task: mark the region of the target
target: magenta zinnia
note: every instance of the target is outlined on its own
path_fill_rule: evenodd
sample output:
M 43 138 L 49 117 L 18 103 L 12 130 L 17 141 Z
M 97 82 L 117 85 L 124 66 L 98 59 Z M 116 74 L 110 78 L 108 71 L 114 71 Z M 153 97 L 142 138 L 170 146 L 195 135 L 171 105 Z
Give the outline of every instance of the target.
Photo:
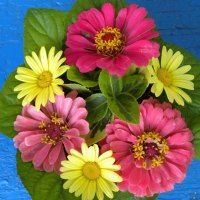
M 188 167 L 192 159 L 193 153 L 193 146 L 191 142 L 193 137 L 191 131 L 186 126 L 186 124 L 179 111 L 175 109 L 173 109 L 169 103 L 160 104 L 157 100 L 150 99 L 142 102 L 140 106 L 140 124 L 128 124 L 125 122 L 118 119 L 115 119 L 113 123 L 107 126 L 106 130 L 107 134 L 106 144 L 103 147 L 103 151 L 110 149 L 114 152 L 113 156 L 116 158 L 117 164 L 121 165 L 121 174 L 124 180 L 123 182 L 118 184 L 121 191 L 125 191 L 127 190 L 135 195 L 140 197 L 147 196 L 152 196 L 156 193 L 160 193 L 172 190 L 175 183 L 179 183 L 183 181 Z
M 95 8 L 82 12 L 78 17 L 77 22 L 69 26 L 66 44 L 68 48 L 65 52 L 68 64 L 77 66 L 81 72 L 85 73 L 93 70 L 97 67 L 108 70 L 110 74 L 115 75 L 122 76 L 125 72 L 132 64 L 136 64 L 138 66 L 147 66 L 151 58 L 159 56 L 159 45 L 156 43 L 149 40 L 156 37 L 160 34 L 152 30 L 155 26 L 153 19 L 149 18 L 145 18 L 147 15 L 145 8 L 139 8 L 134 4 L 120 10 L 116 18 L 115 17 L 115 8 L 109 3 L 105 3 L 100 11 Z
M 80 137 L 80 135 L 89 133 L 89 124 L 85 119 L 87 115 L 87 111 L 85 107 L 85 100 L 79 97 L 75 98 L 71 96 L 60 95 L 55 97 L 55 103 L 48 102 L 46 106 L 41 108 L 40 112 L 37 112 L 35 106 L 29 105 L 23 107 L 22 114 L 17 116 L 17 118 L 14 124 L 15 130 L 20 133 L 14 137 L 15 146 L 20 150 L 22 159 L 25 163 L 26 162 L 32 161 L 35 168 L 39 170 L 43 170 L 49 172 L 54 170 L 59 173 L 60 164 L 62 160 L 66 160 L 66 154 L 70 153 L 70 148 L 76 149 L 80 151 L 81 145 L 84 141 L 84 139 Z

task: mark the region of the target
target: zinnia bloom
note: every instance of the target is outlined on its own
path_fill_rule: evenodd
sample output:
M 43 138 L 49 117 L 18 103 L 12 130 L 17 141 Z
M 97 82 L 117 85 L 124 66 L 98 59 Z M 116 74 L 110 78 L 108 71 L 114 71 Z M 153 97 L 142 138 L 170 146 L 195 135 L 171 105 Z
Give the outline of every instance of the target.
M 41 111 L 37 112 L 34 106 L 30 105 L 23 107 L 22 114 L 17 116 L 16 120 L 14 124 L 15 130 L 19 132 L 17 136 L 14 137 L 15 146 L 20 150 L 22 159 L 24 162 L 28 162 L 32 161 L 35 168 L 39 170 L 43 170 L 49 172 L 54 170 L 59 174 L 59 170 L 61 161 L 66 159 L 66 153 L 70 153 L 70 149 L 74 148 L 79 150 L 84 139 L 79 136 L 89 132 L 89 124 L 85 119 L 87 115 L 87 111 L 85 107 L 85 100 L 79 97 L 75 98 L 68 96 L 60 95 L 55 97 L 55 103 L 48 102 L 46 107 L 41 107 Z
M 121 191 L 125 191 L 127 190 L 135 195 L 140 197 L 147 196 L 152 196 L 156 193 L 160 193 L 172 190 L 175 183 L 181 183 L 185 177 L 188 166 L 191 162 L 194 151 L 191 141 L 193 137 L 191 131 L 187 128 L 186 124 L 179 111 L 175 109 L 172 109 L 171 104 L 167 103 L 162 104 L 152 98 L 148 100 L 144 100 L 140 106 L 140 124 L 129 124 L 116 118 L 112 124 L 107 125 L 106 129 L 107 135 L 106 143 L 102 148 L 103 151 L 110 149 L 113 151 L 113 156 L 116 158 L 117 164 L 121 165 L 121 175 L 124 181 L 118 184 Z
M 22 104 L 24 106 L 28 104 L 35 99 L 35 104 L 38 111 L 41 105 L 45 106 L 48 100 L 53 103 L 55 102 L 54 94 L 59 95 L 63 93 L 62 89 L 57 85 L 61 85 L 65 82 L 58 77 L 65 73 L 69 66 L 65 65 L 61 65 L 65 62 L 66 58 L 60 59 L 63 53 L 64 52 L 60 51 L 55 55 L 55 47 L 52 47 L 49 52 L 48 57 L 44 47 L 41 47 L 39 58 L 34 51 L 31 56 L 26 56 L 25 58 L 28 65 L 31 69 L 23 67 L 17 67 L 17 75 L 14 77 L 18 80 L 24 82 L 16 87 L 15 86 L 14 91 L 20 91 L 17 97 L 19 99 L 24 98 Z
M 97 199 L 104 200 L 104 192 L 109 198 L 113 198 L 113 191 L 116 192 L 119 190 L 115 183 L 116 182 L 121 182 L 122 178 L 114 171 L 120 170 L 120 166 L 114 164 L 115 160 L 112 156 L 112 151 L 110 150 L 106 152 L 99 156 L 99 147 L 95 144 L 89 147 L 83 142 L 81 149 L 82 149 L 82 153 L 79 152 L 73 149 L 70 150 L 71 155 L 68 155 L 68 161 L 62 161 L 60 165 L 64 166 L 60 168 L 61 173 L 60 177 L 63 179 L 69 179 L 63 184 L 64 189 L 69 189 L 70 194 L 71 193 L 75 192 L 75 196 L 78 197 L 82 194 L 82 200 L 90 200 L 94 199 L 96 193 Z
M 115 9 L 110 3 L 105 3 L 100 11 L 95 8 L 83 12 L 78 16 L 78 20 L 68 28 L 67 39 L 66 44 L 68 48 L 66 49 L 65 54 L 67 57 L 68 64 L 77 66 L 81 72 L 85 73 L 93 70 L 97 67 L 108 70 L 110 74 L 115 75 L 122 76 L 133 63 L 139 66 L 147 66 L 152 57 L 159 57 L 159 46 L 156 42 L 149 41 L 153 38 L 158 37 L 159 33 L 151 30 L 155 27 L 154 21 L 150 18 L 145 18 L 147 15 L 145 8 L 138 8 L 138 6 L 134 4 L 120 10 L 116 18 Z
M 181 67 L 180 66 L 184 58 L 182 54 L 178 51 L 177 52 L 173 54 L 173 50 L 171 49 L 167 50 L 165 46 L 163 46 L 162 51 L 161 60 L 161 64 L 157 58 L 156 58 L 152 60 L 152 66 L 149 66 L 148 68 L 150 75 L 148 80 L 150 84 L 153 84 L 151 88 L 151 92 L 154 93 L 156 97 L 160 96 L 164 89 L 165 91 L 169 101 L 173 104 L 174 100 L 180 105 L 184 106 L 184 99 L 188 102 L 192 102 L 192 100 L 181 88 L 187 89 L 190 90 L 194 90 L 194 85 L 192 81 L 190 81 L 194 79 L 194 76 L 190 74 L 185 74 L 191 69 L 191 65 L 185 65 Z

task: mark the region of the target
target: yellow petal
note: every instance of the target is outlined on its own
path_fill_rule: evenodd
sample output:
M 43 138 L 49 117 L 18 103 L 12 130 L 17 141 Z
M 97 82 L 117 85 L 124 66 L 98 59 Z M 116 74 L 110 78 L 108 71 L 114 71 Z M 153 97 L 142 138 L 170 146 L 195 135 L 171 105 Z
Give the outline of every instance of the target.
M 63 185 L 64 190 L 65 189 L 69 189 L 71 185 L 72 185 L 75 180 L 73 179 L 69 179 L 71 180 L 67 180 Z
M 180 95 L 188 102 L 192 102 L 192 100 L 189 95 L 182 90 L 176 87 L 171 86 L 172 90 L 179 94 Z
M 60 175 L 61 178 L 64 179 L 75 179 L 81 176 L 82 176 L 82 171 L 80 170 L 74 170 L 72 171 L 68 171 L 61 174 Z
M 94 146 L 95 154 L 95 161 L 97 161 L 99 157 L 99 148 L 97 144 L 92 145 Z
M 103 166 L 102 167 L 106 165 L 113 165 L 115 161 L 116 160 L 112 157 L 111 157 L 104 159 L 100 161 L 98 161 L 98 164 L 101 166 L 99 167 Z
M 30 83 L 35 83 L 36 85 L 37 79 L 37 78 L 31 76 L 25 75 L 15 75 L 15 78 L 20 81 Z
M 170 86 L 169 88 L 169 92 L 170 94 L 177 103 L 179 105 L 180 105 L 184 106 L 184 102 L 182 97 L 177 93 L 174 91 L 173 90 Z
M 82 153 L 84 158 L 88 160 L 88 145 L 87 147 L 86 143 L 82 143 L 81 147 Z
M 94 199 L 96 191 L 96 181 L 90 181 L 87 188 L 87 198 L 90 200 Z
M 183 81 L 181 80 L 186 81 L 184 80 L 190 81 L 194 79 L 194 75 L 188 74 L 184 74 L 182 75 L 173 75 L 174 81 Z
M 76 193 L 75 191 L 75 196 L 78 197 L 85 192 L 86 194 L 86 190 L 88 186 L 89 182 L 89 180 L 85 179 L 84 178 L 85 182 L 84 180 L 85 183 L 81 186 L 83 187 L 79 187 L 79 189 L 77 189 Z
M 44 69 L 43 68 L 41 61 L 35 52 L 32 52 L 32 57 L 37 65 L 41 72 L 43 72 Z
M 98 184 L 97 185 L 97 191 L 96 192 L 98 200 L 103 200 L 104 199 L 104 195 L 102 190 Z
M 75 192 L 77 190 L 81 187 L 84 186 L 82 185 L 86 183 L 84 182 L 86 182 L 84 177 L 82 176 L 80 176 L 80 177 L 76 179 L 73 183 L 74 184 L 71 184 L 69 191 L 71 193 Z
M 53 78 L 55 78 L 59 77 L 66 72 L 69 68 L 69 66 L 67 65 L 66 65 L 59 67 L 53 74 Z
M 190 81 L 184 80 L 185 81 L 180 81 L 174 80 L 173 83 L 174 86 L 186 89 L 190 90 L 194 90 L 194 83 Z
M 173 75 L 181 75 L 187 73 L 191 68 L 191 66 L 190 65 L 186 65 L 184 66 L 183 66 L 179 68 L 174 71 L 173 70 Z
M 59 66 L 57 65 L 59 61 L 61 56 L 62 56 L 63 52 L 64 51 L 59 51 L 55 56 L 52 61 L 51 66 L 50 64 L 49 69 L 53 74 L 55 70 L 56 71 L 57 70 Z
M 105 179 L 109 181 L 116 182 L 122 182 L 122 180 L 123 180 L 121 176 L 120 176 L 116 173 L 110 170 L 104 169 L 102 169 L 101 172 L 101 176 Z
M 63 94 L 63 90 L 61 89 L 62 88 L 56 85 L 52 84 L 52 89 L 53 87 L 54 94 L 59 95 Z
M 118 186 L 114 183 L 112 182 L 108 182 L 110 186 L 112 191 L 116 192 L 120 191 L 119 190 Z
M 153 59 L 152 60 L 152 64 L 154 68 L 155 73 L 157 73 L 158 69 L 160 69 L 160 66 L 159 59 L 157 58 Z
M 55 52 L 55 47 L 52 47 L 49 52 L 48 57 L 48 61 L 49 71 L 51 69 L 51 65 L 54 58 Z
M 69 161 L 73 164 L 80 166 L 83 166 L 85 163 L 83 160 L 75 156 L 69 155 L 67 156 L 69 157 L 67 157 Z
M 41 68 L 40 67 L 32 57 L 28 56 L 26 56 L 25 59 L 30 68 L 38 75 L 42 73 L 43 72 Z
M 48 71 L 49 70 L 48 63 L 47 55 L 45 47 L 42 47 L 40 50 L 40 58 L 43 69 L 43 71 Z
M 110 186 L 107 182 L 107 180 L 106 182 L 103 178 L 99 177 L 97 180 L 97 183 L 98 185 L 101 189 L 109 198 L 113 198 L 114 196 Z
M 88 149 L 88 161 L 94 162 L 95 160 L 95 151 L 93 146 L 90 146 Z
M 32 83 L 22 83 L 20 84 L 14 88 L 14 91 L 17 91 L 29 89 L 34 87 Z
M 166 68 L 167 65 L 171 58 L 172 58 L 173 54 L 173 50 L 171 49 L 168 50 L 168 52 L 166 46 L 163 46 L 162 50 L 161 61 L 161 68 Z
M 172 71 L 179 67 L 180 63 L 180 60 L 182 63 L 183 57 L 182 55 L 178 50 L 171 58 L 168 63 L 166 67 L 165 68 L 169 70 L 170 68 L 171 70 Z
M 53 88 L 54 87 L 50 86 L 48 87 L 49 91 L 49 100 L 51 103 L 55 103 L 55 98 Z
M 28 68 L 24 67 L 18 67 L 17 69 L 17 73 L 20 74 L 21 74 L 34 77 L 35 78 L 39 77 L 38 76 L 34 71 Z
M 61 79 L 55 79 L 53 82 L 53 84 L 57 85 L 61 85 L 65 82 Z
M 158 81 L 156 87 L 155 96 L 158 97 L 160 96 L 163 91 L 163 89 L 164 87 L 162 82 Z
M 75 156 L 80 159 L 84 161 L 85 161 L 85 160 L 82 154 L 74 149 L 71 149 L 70 151 L 71 155 Z
M 107 151 L 100 155 L 99 159 L 98 160 L 98 161 L 102 161 L 103 160 L 111 157 L 113 153 L 110 149 L 109 151 Z

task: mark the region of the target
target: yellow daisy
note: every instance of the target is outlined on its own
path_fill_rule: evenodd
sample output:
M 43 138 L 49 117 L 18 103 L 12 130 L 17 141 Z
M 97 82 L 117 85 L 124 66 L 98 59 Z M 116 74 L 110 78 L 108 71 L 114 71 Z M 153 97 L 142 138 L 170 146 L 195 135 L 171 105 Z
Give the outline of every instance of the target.
M 26 56 L 25 59 L 27 63 L 30 68 L 22 67 L 17 67 L 17 75 L 14 77 L 18 80 L 23 82 L 14 88 L 14 91 L 20 91 L 17 97 L 19 99 L 23 98 L 22 105 L 24 106 L 30 102 L 35 99 L 35 105 L 37 110 L 39 110 L 41 105 L 45 106 L 48 100 L 54 103 L 55 99 L 54 94 L 59 95 L 63 93 L 62 89 L 58 86 L 63 84 L 65 82 L 58 77 L 65 73 L 70 66 L 65 65 L 61 65 L 65 62 L 66 58 L 61 58 L 63 52 L 59 51 L 55 56 L 55 47 L 51 48 L 47 57 L 47 53 L 45 47 L 41 47 L 39 58 L 35 52 L 32 52 L 32 56 Z
M 184 106 L 184 100 L 188 101 L 186 102 L 191 102 L 192 100 L 189 95 L 184 92 L 181 88 L 190 90 L 194 90 L 194 84 L 192 81 L 194 78 L 194 76 L 190 74 L 186 74 L 191 68 L 191 66 L 189 65 L 180 66 L 184 58 L 182 54 L 178 51 L 174 53 L 172 49 L 167 50 L 167 49 L 164 45 L 162 49 L 161 62 L 156 58 L 152 59 L 152 63 L 148 68 L 150 75 L 148 79 L 149 84 L 153 84 L 151 88 L 151 92 L 155 94 L 156 97 L 160 96 L 163 91 L 164 90 L 165 90 L 168 100 L 172 103 L 175 101 L 180 105 Z
M 113 192 L 120 191 L 114 182 L 121 182 L 122 178 L 115 171 L 120 170 L 120 166 L 114 164 L 115 160 L 112 156 L 112 151 L 110 150 L 106 152 L 99 156 L 99 147 L 95 144 L 89 147 L 84 142 L 81 147 L 82 153 L 79 152 L 73 149 L 70 150 L 71 155 L 68 155 L 68 161 L 62 161 L 60 165 L 64 166 L 60 168 L 61 173 L 60 177 L 63 179 L 68 179 L 63 186 L 64 189 L 69 189 L 70 194 L 71 193 L 75 192 L 75 196 L 78 197 L 82 194 L 82 200 L 90 200 L 94 199 L 96 193 L 97 199 L 104 200 L 104 193 L 110 198 L 114 198 Z

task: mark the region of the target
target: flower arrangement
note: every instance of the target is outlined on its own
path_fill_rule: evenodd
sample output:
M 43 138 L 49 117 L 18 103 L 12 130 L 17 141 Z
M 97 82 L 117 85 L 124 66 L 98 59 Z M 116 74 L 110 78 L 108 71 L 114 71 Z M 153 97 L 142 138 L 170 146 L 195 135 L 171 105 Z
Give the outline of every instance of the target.
M 30 9 L 25 19 L 24 44 L 25 64 L 21 65 L 8 77 L 0 94 L 0 131 L 14 140 L 15 146 L 18 150 L 16 163 L 19 176 L 33 199 L 37 200 L 49 198 L 53 200 L 74 199 L 92 200 L 97 199 L 156 199 L 160 193 L 172 190 L 175 184 L 183 181 L 186 175 L 188 167 L 194 157 L 199 159 L 200 101 L 199 95 L 200 81 L 200 62 L 186 51 L 162 40 L 153 19 L 148 14 L 146 9 L 134 4 L 128 5 L 122 0 L 110 0 L 86 1 L 77 0 L 70 12 L 64 12 L 47 9 Z

